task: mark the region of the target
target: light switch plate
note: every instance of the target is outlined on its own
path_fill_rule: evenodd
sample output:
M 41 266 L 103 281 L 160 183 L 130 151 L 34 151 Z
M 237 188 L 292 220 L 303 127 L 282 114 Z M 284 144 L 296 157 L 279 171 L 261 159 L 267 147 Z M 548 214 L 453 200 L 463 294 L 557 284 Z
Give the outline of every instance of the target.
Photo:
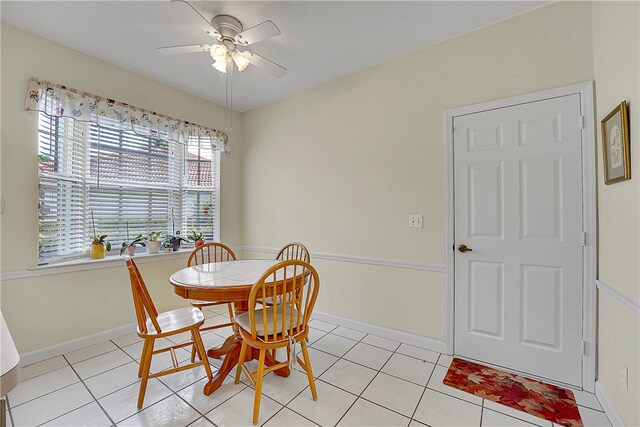
M 409 215 L 409 227 L 412 228 L 422 228 L 423 226 L 423 216 L 421 215 Z

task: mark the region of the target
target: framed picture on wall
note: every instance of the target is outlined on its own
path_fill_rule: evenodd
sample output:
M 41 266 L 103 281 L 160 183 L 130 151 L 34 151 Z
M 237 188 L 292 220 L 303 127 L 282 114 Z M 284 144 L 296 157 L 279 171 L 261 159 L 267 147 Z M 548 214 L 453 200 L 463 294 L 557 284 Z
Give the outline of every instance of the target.
M 601 121 L 603 154 L 604 174 L 605 184 L 612 184 L 621 181 L 631 179 L 630 150 L 629 127 L 626 101 L 623 101 Z

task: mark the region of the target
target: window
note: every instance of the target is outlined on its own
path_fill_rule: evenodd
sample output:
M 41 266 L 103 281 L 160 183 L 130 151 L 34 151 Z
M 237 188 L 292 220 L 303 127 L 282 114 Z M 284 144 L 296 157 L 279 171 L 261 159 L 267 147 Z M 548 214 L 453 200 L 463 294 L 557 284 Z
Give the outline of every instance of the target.
M 209 241 L 218 239 L 218 176 L 219 152 L 193 138 L 186 145 L 114 130 L 104 120 L 101 126 L 64 117 L 53 117 L 40 112 L 39 135 L 39 259 L 44 262 L 58 258 L 84 255 L 93 236 L 93 223 L 98 235 L 106 234 L 115 248 L 128 238 L 141 234 L 146 235 L 151 231 L 161 231 L 165 236 L 181 230 L 183 236 L 192 231 L 202 232 Z

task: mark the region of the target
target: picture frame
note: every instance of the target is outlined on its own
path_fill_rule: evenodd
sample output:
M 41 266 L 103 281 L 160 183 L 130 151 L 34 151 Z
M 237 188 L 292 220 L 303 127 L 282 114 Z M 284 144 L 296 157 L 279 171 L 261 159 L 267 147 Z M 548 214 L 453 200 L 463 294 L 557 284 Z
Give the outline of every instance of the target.
M 604 174 L 605 185 L 608 185 L 622 181 L 631 179 L 631 164 L 628 113 L 626 101 L 623 101 L 601 121 Z

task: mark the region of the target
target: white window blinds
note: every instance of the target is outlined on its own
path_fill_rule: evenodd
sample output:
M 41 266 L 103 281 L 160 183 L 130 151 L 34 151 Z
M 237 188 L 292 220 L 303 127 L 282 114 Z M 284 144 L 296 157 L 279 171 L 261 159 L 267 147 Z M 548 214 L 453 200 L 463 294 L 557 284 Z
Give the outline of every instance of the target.
M 57 257 L 77 256 L 84 254 L 93 236 L 92 212 L 97 235 L 105 234 L 115 249 L 127 238 L 127 230 L 130 239 L 139 234 L 147 235 L 150 231 L 160 231 L 165 235 L 181 230 L 183 236 L 192 231 L 203 232 L 208 240 L 218 239 L 218 153 L 212 150 L 209 141 L 202 142 L 197 138 L 190 138 L 187 145 L 132 133 L 113 130 L 114 126 L 105 127 L 64 117 L 53 117 L 40 112 L 40 150 L 39 154 L 40 188 L 40 260 L 45 262 Z

